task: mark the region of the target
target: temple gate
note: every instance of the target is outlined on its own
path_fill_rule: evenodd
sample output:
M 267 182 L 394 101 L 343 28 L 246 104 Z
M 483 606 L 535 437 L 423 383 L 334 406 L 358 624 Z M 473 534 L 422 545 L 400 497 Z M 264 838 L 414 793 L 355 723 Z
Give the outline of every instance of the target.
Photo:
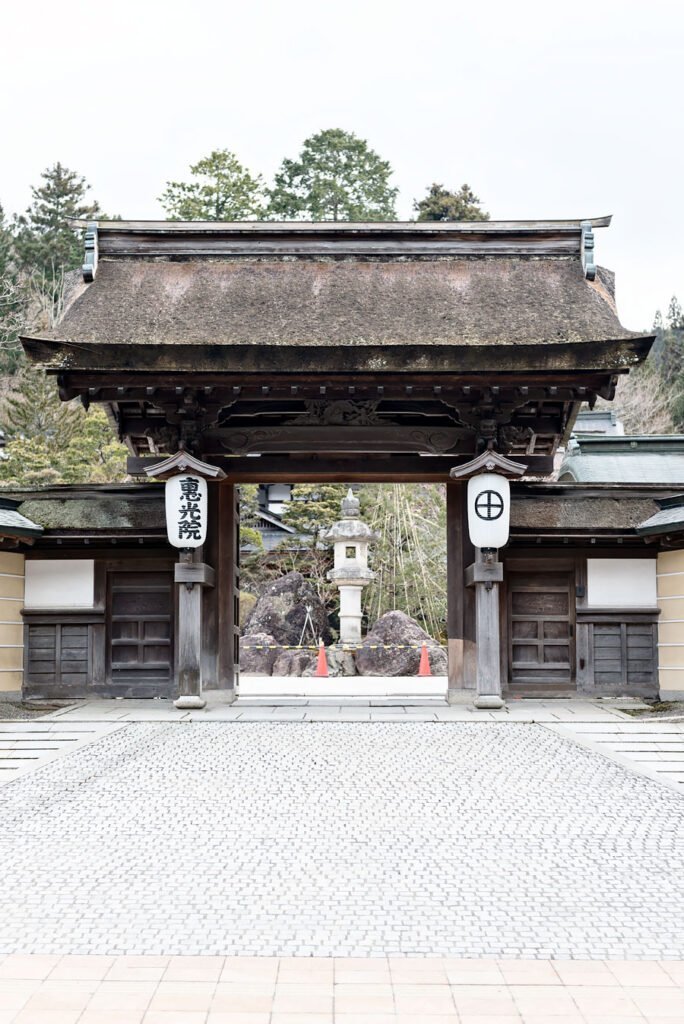
M 83 278 L 70 289 L 60 325 L 41 336 L 22 339 L 30 360 L 56 377 L 62 399 L 103 404 L 114 428 L 130 449 L 129 472 L 140 477 L 179 452 L 217 470 L 221 479 L 209 481 L 209 530 L 205 546 L 192 558 L 213 570 L 213 585 L 204 586 L 195 639 L 206 687 L 234 690 L 237 670 L 238 486 L 247 482 L 443 482 L 447 489 L 447 537 L 449 693 L 452 699 L 474 686 L 477 662 L 474 600 L 463 574 L 475 560 L 465 521 L 464 484 L 449 473 L 488 450 L 524 464 L 529 487 L 552 473 L 557 446 L 567 441 L 581 403 L 613 398 L 618 378 L 646 357 L 654 338 L 623 329 L 615 309 L 613 275 L 594 262 L 594 229 L 608 226 L 610 217 L 597 220 L 453 223 L 198 223 L 114 221 L 88 225 Z

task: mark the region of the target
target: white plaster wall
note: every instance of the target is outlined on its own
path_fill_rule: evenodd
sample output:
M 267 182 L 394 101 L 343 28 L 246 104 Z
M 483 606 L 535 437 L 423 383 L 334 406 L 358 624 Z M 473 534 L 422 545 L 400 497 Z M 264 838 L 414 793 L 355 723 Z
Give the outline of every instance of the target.
M 656 559 L 645 558 L 641 559 L 618 558 L 612 559 L 588 558 L 587 563 L 587 602 L 590 607 L 604 607 L 608 606 L 621 608 L 648 607 L 655 607 L 657 603 Z
M 61 609 L 76 608 L 92 608 L 94 601 L 94 561 L 85 559 L 61 560 L 41 560 L 27 559 L 25 566 L 25 599 L 24 604 L 26 608 L 57 608 Z

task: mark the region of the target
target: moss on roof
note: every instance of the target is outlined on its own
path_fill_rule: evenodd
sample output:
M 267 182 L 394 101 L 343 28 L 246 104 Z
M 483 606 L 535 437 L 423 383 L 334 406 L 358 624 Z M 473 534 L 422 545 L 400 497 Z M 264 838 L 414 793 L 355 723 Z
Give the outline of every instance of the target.
M 161 493 L 158 498 L 131 501 L 125 498 L 116 498 L 101 496 L 95 499 L 76 496 L 71 497 L 42 499 L 37 497 L 22 502 L 19 509 L 21 514 L 41 525 L 46 530 L 104 531 L 109 530 L 165 530 L 164 498 Z
M 538 530 L 540 534 L 551 530 L 573 532 L 580 531 L 617 530 L 632 530 L 658 510 L 655 500 L 649 497 L 588 496 L 580 491 L 576 494 L 539 495 L 513 498 L 511 508 L 511 529 Z
M 409 259 L 356 259 L 200 258 L 171 261 L 156 259 L 102 259 L 95 282 L 80 291 L 55 330 L 44 336 L 56 340 L 102 346 L 167 344 L 263 346 L 410 345 L 548 345 L 636 338 L 640 336 L 621 327 L 604 275 L 593 282 L 586 281 L 579 258 L 485 257 L 475 258 Z

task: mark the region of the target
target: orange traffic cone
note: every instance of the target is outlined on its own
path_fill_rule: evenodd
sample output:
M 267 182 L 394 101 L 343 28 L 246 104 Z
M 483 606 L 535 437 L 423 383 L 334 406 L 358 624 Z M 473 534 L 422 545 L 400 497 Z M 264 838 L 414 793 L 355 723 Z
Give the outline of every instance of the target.
M 428 677 L 432 675 L 427 647 L 425 642 L 423 642 L 421 650 L 420 660 L 418 672 L 418 676 L 423 677 Z
M 314 674 L 317 677 L 329 677 L 327 660 L 324 645 L 321 638 L 319 641 L 319 646 L 316 670 Z

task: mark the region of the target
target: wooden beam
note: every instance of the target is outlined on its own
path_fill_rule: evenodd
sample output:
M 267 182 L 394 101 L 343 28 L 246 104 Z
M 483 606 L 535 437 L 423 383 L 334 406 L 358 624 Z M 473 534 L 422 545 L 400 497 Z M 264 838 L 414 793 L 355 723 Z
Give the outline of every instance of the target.
M 315 346 L 162 343 L 145 345 L 122 343 L 88 345 L 51 339 L 21 337 L 21 341 L 30 360 L 63 375 L 65 387 L 70 387 L 71 371 L 110 373 L 120 376 L 135 372 L 147 373 L 157 378 L 173 373 L 198 385 L 210 384 L 209 377 L 217 372 L 234 376 L 252 374 L 270 382 L 273 374 L 286 374 L 295 381 L 303 374 L 316 374 L 327 378 L 335 373 L 352 377 L 364 373 L 378 381 L 373 368 L 380 364 L 414 382 L 417 366 L 430 366 L 433 379 L 441 374 L 472 374 L 482 377 L 507 373 L 518 375 L 518 379 L 546 377 L 549 384 L 556 383 L 556 374 L 611 373 L 626 372 L 647 356 L 653 342 L 653 335 L 615 340 L 545 344 L 487 345 L 452 344 Z
M 191 389 L 208 385 L 224 389 L 234 398 L 251 388 L 253 397 L 259 396 L 266 376 L 270 387 L 269 395 L 280 400 L 295 382 L 298 386 L 300 395 L 310 389 L 311 396 L 324 397 L 335 389 L 345 394 L 349 384 L 353 383 L 359 392 L 366 387 L 373 396 L 395 389 L 397 394 L 403 394 L 407 379 L 406 373 L 388 372 L 371 373 L 359 371 L 319 373 L 304 370 L 276 373 L 248 371 L 243 367 L 233 372 L 207 371 L 197 374 Z M 440 399 L 451 393 L 462 394 L 464 389 L 490 388 L 494 386 L 516 390 L 528 399 L 541 397 L 548 385 L 571 389 L 596 388 L 616 370 L 558 368 L 550 372 L 535 368 L 526 371 L 521 367 L 506 371 L 500 366 L 487 373 L 483 369 L 446 371 L 411 372 L 410 379 L 414 394 L 434 394 L 435 385 L 441 389 Z M 93 389 L 90 398 L 114 400 L 117 386 L 125 386 L 137 397 L 151 398 L 145 389 L 152 386 L 157 392 L 167 390 L 175 394 L 175 388 L 188 380 L 187 372 L 166 368 L 158 370 L 135 369 L 112 366 L 95 370 L 87 368 L 47 371 L 62 375 L 64 386 L 78 390 Z
M 468 461 L 473 455 L 447 455 L 422 457 L 418 455 L 406 455 L 364 456 L 363 460 L 353 457 L 319 455 L 289 458 L 285 456 L 237 457 L 217 457 L 210 460 L 226 472 L 226 481 L 232 483 L 363 482 L 448 482 L 450 469 Z M 553 472 L 553 455 L 525 456 L 529 475 L 546 476 Z M 159 461 L 158 456 L 128 456 L 127 472 L 134 477 L 144 475 L 145 467 Z
M 239 669 L 239 492 L 233 484 L 219 486 L 218 501 L 219 524 L 217 578 L 218 624 L 217 687 L 236 697 Z

